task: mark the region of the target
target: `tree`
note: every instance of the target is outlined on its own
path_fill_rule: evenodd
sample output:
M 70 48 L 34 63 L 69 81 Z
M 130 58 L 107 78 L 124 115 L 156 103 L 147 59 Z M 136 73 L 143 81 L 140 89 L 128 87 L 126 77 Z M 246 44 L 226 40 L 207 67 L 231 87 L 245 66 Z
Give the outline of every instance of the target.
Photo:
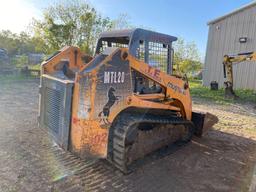
M 189 77 L 202 69 L 202 66 L 200 54 L 198 49 L 195 43 L 193 42 L 185 42 L 185 40 L 181 38 L 180 37 L 174 45 L 175 54 L 174 55 L 174 66 L 176 69 L 176 71 L 178 71 L 182 73 L 186 73 Z
M 30 52 L 41 52 L 41 50 L 36 50 L 35 47 L 35 43 L 33 39 L 28 33 L 22 32 L 19 34 L 12 33 L 11 31 L 7 30 L 2 30 L 4 31 L 0 31 L 0 48 L 7 50 L 8 55 L 11 57 L 15 55 L 19 55 L 26 54 Z
M 11 63 L 17 67 L 23 67 L 28 65 L 28 56 L 24 54 L 22 55 L 18 55 L 16 56 L 11 58 Z
M 83 1 L 76 0 L 74 1 L 64 1 L 49 7 L 44 11 L 42 20 L 38 20 L 34 19 L 32 23 L 32 29 L 34 33 L 34 38 L 40 40 L 43 44 L 42 48 L 48 53 L 53 52 L 67 45 L 75 45 L 79 47 L 84 51 L 88 53 L 92 53 L 95 47 L 96 40 L 100 32 L 108 30 L 112 27 L 113 23 L 111 22 L 109 18 L 105 18 L 98 14 L 95 9 L 88 4 Z
M 118 18 L 113 20 L 112 23 L 112 28 L 115 29 L 121 29 L 134 28 L 133 24 L 132 26 L 131 24 L 129 15 L 127 13 L 123 13 L 119 15 Z
M 6 52 L 10 55 L 13 55 L 17 53 L 18 51 L 18 46 L 17 48 L 18 41 L 18 37 L 17 35 L 12 33 L 11 31 L 7 30 L 2 30 L 0 33 L 0 48 L 3 48 L 8 51 Z

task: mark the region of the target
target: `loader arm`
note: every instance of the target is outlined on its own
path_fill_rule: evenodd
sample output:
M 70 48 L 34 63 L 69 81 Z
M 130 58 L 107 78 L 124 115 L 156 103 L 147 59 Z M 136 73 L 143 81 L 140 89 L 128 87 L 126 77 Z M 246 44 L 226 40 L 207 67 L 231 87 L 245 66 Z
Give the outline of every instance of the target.
M 171 99 L 173 100 L 171 104 L 172 106 L 177 107 L 179 108 L 183 117 L 189 120 L 191 120 L 192 116 L 192 104 L 190 94 L 188 87 L 188 83 L 187 81 L 175 76 L 169 75 L 153 67 L 148 64 L 143 62 L 128 54 L 128 58 L 127 58 L 130 62 L 131 68 L 137 71 L 149 79 L 157 83 L 163 88 L 165 89 L 165 99 Z M 123 52 L 124 56 L 125 52 Z M 125 50 L 124 48 L 123 51 Z

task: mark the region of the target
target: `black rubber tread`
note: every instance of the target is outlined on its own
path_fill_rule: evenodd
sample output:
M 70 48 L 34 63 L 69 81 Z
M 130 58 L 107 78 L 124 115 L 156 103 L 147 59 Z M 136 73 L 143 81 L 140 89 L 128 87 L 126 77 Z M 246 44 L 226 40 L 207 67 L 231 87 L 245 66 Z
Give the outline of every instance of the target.
M 126 153 L 127 155 L 127 150 L 125 144 L 125 139 L 130 127 L 135 124 L 140 123 L 152 123 L 167 124 L 180 125 L 184 125 L 189 129 L 188 134 L 186 137 L 179 141 L 179 143 L 186 143 L 190 141 L 193 135 L 194 131 L 193 123 L 191 121 L 185 120 L 183 118 L 176 116 L 158 116 L 150 114 L 144 114 L 133 112 L 131 113 L 127 112 L 120 115 L 118 121 L 113 129 L 114 129 L 113 138 L 112 160 L 112 164 L 122 171 L 122 172 L 126 174 L 132 172 L 126 164 L 127 160 Z

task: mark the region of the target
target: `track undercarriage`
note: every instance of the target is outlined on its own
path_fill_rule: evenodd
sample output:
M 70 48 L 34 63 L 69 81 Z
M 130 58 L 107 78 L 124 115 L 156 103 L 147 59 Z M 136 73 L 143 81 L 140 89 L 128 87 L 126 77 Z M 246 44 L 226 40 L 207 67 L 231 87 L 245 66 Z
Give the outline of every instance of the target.
M 193 137 L 194 129 L 193 124 L 189 121 L 185 120 L 180 117 L 174 115 L 170 116 L 161 116 L 153 114 L 147 113 L 146 114 L 130 112 L 127 112 L 120 115 L 112 127 L 113 131 L 112 136 L 112 140 L 109 144 L 109 155 L 108 159 L 120 170 L 125 173 L 129 173 L 131 169 L 130 168 L 134 162 L 155 151 L 159 149 L 169 145 L 173 143 L 185 143 L 191 140 L 192 135 Z

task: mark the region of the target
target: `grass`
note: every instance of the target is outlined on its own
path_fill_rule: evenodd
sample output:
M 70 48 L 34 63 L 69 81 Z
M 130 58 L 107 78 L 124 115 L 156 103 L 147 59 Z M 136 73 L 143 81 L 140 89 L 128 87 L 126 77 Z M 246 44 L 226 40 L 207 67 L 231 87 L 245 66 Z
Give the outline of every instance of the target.
M 35 64 L 37 65 L 33 65 L 29 66 L 29 69 L 37 70 L 41 70 L 40 69 L 41 64 Z
M 30 80 L 36 79 L 40 78 L 33 73 L 30 75 L 26 75 L 19 73 L 16 74 L 18 75 L 0 75 L 0 83 L 7 83 L 12 82 L 21 81 Z M 37 65 L 29 65 L 28 68 L 31 69 L 36 70 L 40 70 L 40 66 L 42 65 L 39 64 L 35 64 Z
M 199 98 L 200 98 L 213 101 L 216 103 L 221 104 L 240 103 L 251 102 L 256 103 L 256 92 L 255 94 L 253 90 L 235 90 L 235 92 L 239 97 L 239 99 L 235 100 L 229 99 L 225 99 L 224 96 L 224 89 L 222 88 L 218 90 L 210 90 L 210 88 L 206 87 L 203 86 L 201 80 L 190 80 L 189 82 L 190 86 L 190 90 L 192 97 Z

